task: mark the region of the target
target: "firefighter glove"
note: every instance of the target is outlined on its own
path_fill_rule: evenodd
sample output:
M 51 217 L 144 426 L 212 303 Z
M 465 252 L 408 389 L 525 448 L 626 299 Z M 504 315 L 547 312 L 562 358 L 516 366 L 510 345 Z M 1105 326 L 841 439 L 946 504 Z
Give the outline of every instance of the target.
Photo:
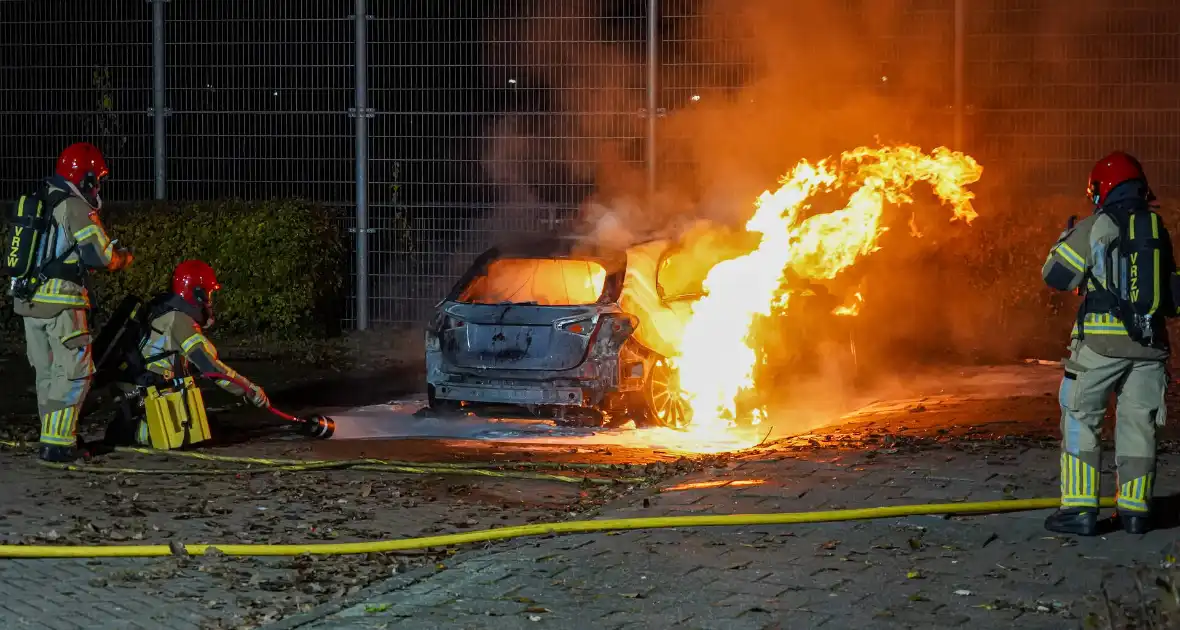
M 117 250 L 109 268 L 113 271 L 118 271 L 126 268 L 131 264 L 134 259 L 133 254 L 127 250 Z
M 246 395 L 247 400 L 256 407 L 265 408 L 270 406 L 270 402 L 263 389 L 253 384 L 252 386 Z

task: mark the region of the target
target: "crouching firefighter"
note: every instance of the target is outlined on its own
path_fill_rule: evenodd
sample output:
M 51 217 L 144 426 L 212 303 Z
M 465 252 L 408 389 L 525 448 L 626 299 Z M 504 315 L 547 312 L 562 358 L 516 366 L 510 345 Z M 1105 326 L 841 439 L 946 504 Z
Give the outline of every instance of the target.
M 120 270 L 132 262 L 131 253 L 115 247 L 97 215 L 102 205 L 99 190 L 109 171 L 102 154 L 93 144 L 79 143 L 68 146 L 58 158 L 55 175 L 41 182 L 40 187 L 17 202 L 9 223 L 5 270 L 11 276 L 9 294 L 13 299 L 15 314 L 23 318 L 28 359 L 35 372 L 40 431 L 40 459 L 67 463 L 83 453 L 78 450 L 77 423 L 91 384 L 93 365 L 91 350 L 89 275 L 95 269 Z
M 1140 163 L 1127 153 L 1115 152 L 1101 159 L 1092 170 L 1086 191 L 1095 213 L 1067 229 L 1052 248 L 1041 274 L 1051 289 L 1078 292 L 1083 298 L 1071 336 L 1070 357 L 1063 361 L 1064 375 L 1060 389 L 1062 448 L 1060 458 L 1061 508 L 1046 519 L 1045 527 L 1054 532 L 1081 535 L 1097 535 L 1101 461 L 1099 431 L 1111 393 L 1117 393 L 1116 412 L 1117 517 L 1126 532 L 1140 534 L 1150 530 L 1151 503 L 1156 467 L 1156 430 L 1165 423 L 1165 392 L 1169 379 L 1166 368 L 1170 350 L 1164 318 L 1176 316 L 1176 266 L 1169 234 L 1153 206 L 1155 201 Z
M 189 375 L 210 376 L 219 387 L 233 395 L 244 397 L 256 407 L 270 407 L 270 402 L 263 389 L 240 375 L 219 359 L 217 350 L 203 332 L 214 323 L 214 292 L 221 288 L 211 267 L 200 260 L 188 260 L 177 266 L 173 274 L 171 292 L 162 294 L 143 304 L 130 297 L 112 317 L 96 344 L 99 380 L 103 384 L 113 383 L 121 392 L 115 418 L 108 427 L 104 442 L 106 446 L 148 445 L 154 442 L 144 405 L 144 395 L 152 388 L 180 387 L 196 390 Z M 204 409 L 198 395 L 196 399 L 203 423 Z

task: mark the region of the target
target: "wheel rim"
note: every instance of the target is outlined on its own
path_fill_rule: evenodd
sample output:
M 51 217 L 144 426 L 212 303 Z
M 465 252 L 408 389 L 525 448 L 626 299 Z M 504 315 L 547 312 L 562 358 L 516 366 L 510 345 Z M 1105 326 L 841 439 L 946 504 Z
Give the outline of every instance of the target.
M 679 377 L 678 373 L 668 365 L 664 359 L 658 359 L 653 365 L 651 376 L 649 380 L 648 393 L 650 410 L 659 425 L 680 429 L 686 428 L 690 421 L 688 405 L 680 388 Z

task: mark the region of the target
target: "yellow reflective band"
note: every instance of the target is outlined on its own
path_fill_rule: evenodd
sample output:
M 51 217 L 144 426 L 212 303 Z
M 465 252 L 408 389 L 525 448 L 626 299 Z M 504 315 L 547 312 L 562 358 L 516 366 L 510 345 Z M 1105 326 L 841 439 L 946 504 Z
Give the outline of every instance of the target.
M 1064 260 L 1079 271 L 1085 271 L 1085 260 L 1074 250 L 1066 243 L 1061 242 L 1055 249 L 1056 253 L 1060 255 Z
M 80 243 L 89 238 L 93 237 L 97 239 L 99 248 L 105 257 L 109 259 L 113 256 L 113 243 L 102 229 L 97 226 L 92 224 L 85 227 L 74 234 L 75 240 Z
M 40 303 L 71 306 L 86 307 L 90 305 L 88 295 L 84 292 L 80 294 L 76 292 L 66 292 L 64 280 L 54 278 L 47 281 L 40 287 L 31 301 L 35 303 Z
M 88 330 L 80 330 L 63 337 L 61 340 L 63 344 L 84 335 L 90 334 Z
M 89 225 L 74 233 L 75 240 L 81 242 L 89 238 L 93 237 L 97 238 L 101 248 L 104 248 L 111 242 L 105 233 L 97 225 Z
M 1097 508 L 1099 503 L 1099 476 L 1096 468 L 1087 464 L 1077 457 L 1063 452 L 1061 456 L 1061 480 L 1060 484 L 1061 496 L 1061 503 L 1063 507 L 1092 507 Z
M 1125 337 L 1128 333 L 1120 319 L 1112 315 L 1105 313 L 1092 313 L 1085 316 L 1083 322 L 1086 334 L 1113 336 L 1121 335 Z M 1075 322 L 1071 334 L 1075 337 L 1078 333 L 1078 327 Z
M 192 349 L 198 345 L 205 345 L 208 350 L 208 341 L 202 334 L 196 333 L 184 341 L 181 345 L 182 352 L 188 354 Z
M 76 408 L 71 407 L 43 415 L 40 442 L 62 446 L 73 446 L 76 441 Z
M 1151 307 L 1153 314 L 1159 307 L 1160 295 L 1163 284 L 1160 278 L 1160 252 L 1158 248 L 1153 251 L 1153 270 L 1154 268 L 1153 279 L 1157 286 L 1156 290 L 1154 290 L 1152 307 Z M 1153 229 L 1155 225 L 1155 218 L 1153 214 Z
M 39 293 L 33 297 L 32 302 L 37 303 L 60 305 L 70 306 L 85 307 L 89 307 L 89 301 L 87 297 L 75 295 L 47 295 Z
M 1126 510 L 1144 512 L 1148 511 L 1148 502 L 1150 501 L 1154 483 L 1154 472 L 1135 478 L 1120 485 L 1116 502 L 1117 506 Z

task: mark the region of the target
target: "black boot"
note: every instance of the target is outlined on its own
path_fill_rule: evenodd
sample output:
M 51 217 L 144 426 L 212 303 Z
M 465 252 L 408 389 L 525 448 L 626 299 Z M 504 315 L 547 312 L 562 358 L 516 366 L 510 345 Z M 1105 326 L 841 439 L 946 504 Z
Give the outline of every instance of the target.
M 1047 530 L 1058 533 L 1082 536 L 1095 536 L 1098 532 L 1098 514 L 1096 509 L 1084 508 L 1062 508 L 1046 518 L 1044 525 Z
M 136 432 L 138 425 L 129 409 L 120 407 L 106 428 L 102 442 L 110 448 L 130 446 L 134 445 L 136 441 Z
M 43 461 L 55 463 L 71 463 L 80 457 L 76 447 L 68 446 L 42 444 L 39 449 L 39 458 Z
M 1124 512 L 1119 512 L 1118 517 L 1125 532 L 1135 535 L 1141 535 L 1145 534 L 1151 530 L 1150 515 L 1147 513 Z

